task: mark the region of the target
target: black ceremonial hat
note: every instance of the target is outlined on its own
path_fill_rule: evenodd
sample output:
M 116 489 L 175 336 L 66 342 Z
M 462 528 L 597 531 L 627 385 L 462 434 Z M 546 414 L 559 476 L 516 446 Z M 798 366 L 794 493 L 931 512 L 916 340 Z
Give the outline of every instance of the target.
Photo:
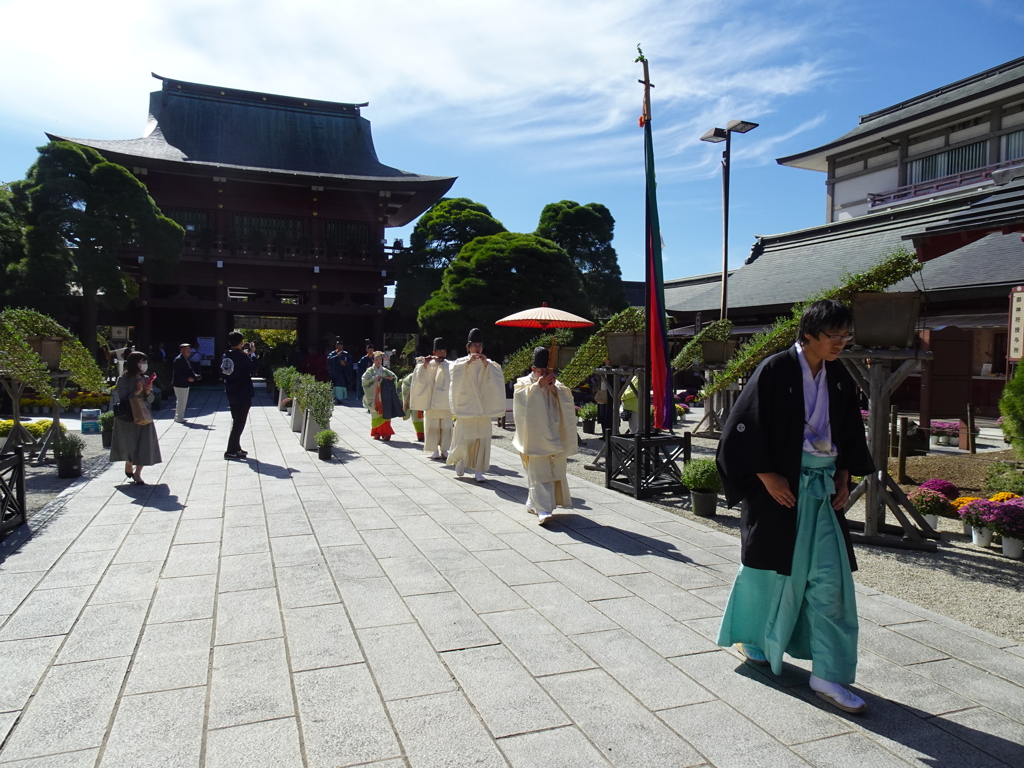
M 443 350 L 447 351 L 448 347 L 446 341 L 441 337 L 436 337 L 433 342 L 433 350 Z
M 483 336 L 482 331 L 478 328 L 474 328 L 469 331 L 467 343 L 469 344 L 478 343 L 483 343 Z
M 532 361 L 532 367 L 540 369 L 545 369 L 549 367 L 549 348 L 538 346 L 533 350 Z

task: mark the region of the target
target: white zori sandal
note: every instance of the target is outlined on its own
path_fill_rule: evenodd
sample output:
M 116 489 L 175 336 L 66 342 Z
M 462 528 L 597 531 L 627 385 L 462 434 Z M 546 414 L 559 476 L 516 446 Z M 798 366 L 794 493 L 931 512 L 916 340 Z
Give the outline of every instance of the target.
M 809 681 L 811 689 L 815 691 L 818 696 L 840 709 L 850 713 L 860 713 L 866 711 L 867 705 L 864 700 L 839 684 L 827 681 L 817 677 L 812 674 Z

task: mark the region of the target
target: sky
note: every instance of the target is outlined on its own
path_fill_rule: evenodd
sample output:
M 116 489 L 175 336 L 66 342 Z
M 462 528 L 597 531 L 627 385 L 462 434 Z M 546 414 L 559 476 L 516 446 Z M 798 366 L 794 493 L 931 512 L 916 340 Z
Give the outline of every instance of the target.
M 415 173 L 459 177 L 449 194 L 482 202 L 511 231 L 532 232 L 544 205 L 565 199 L 606 204 L 616 220 L 615 245 L 625 280 L 643 280 L 644 191 L 640 64 L 634 63 L 639 43 L 650 63 L 654 138 L 666 280 L 722 270 L 721 146 L 700 142 L 703 132 L 737 118 L 757 122 L 757 130 L 733 137 L 729 267 L 740 267 L 756 236 L 790 231 L 825 223 L 825 174 L 780 166 L 774 159 L 823 145 L 854 128 L 860 116 L 1024 55 L 1024 5 L 1017 0 L 735 0 L 724 4 L 677 0 L 361 0 L 177 0 L 173 3 L 144 0 L 48 1 L 0 0 L 0 45 L 6 63 L 0 79 L 0 182 L 23 178 L 47 132 L 82 138 L 113 139 L 141 137 L 147 115 L 148 93 L 160 87 L 150 72 L 180 80 L 341 102 L 370 102 L 361 114 L 371 121 L 377 154 L 383 163 Z M 408 241 L 411 225 L 387 234 Z

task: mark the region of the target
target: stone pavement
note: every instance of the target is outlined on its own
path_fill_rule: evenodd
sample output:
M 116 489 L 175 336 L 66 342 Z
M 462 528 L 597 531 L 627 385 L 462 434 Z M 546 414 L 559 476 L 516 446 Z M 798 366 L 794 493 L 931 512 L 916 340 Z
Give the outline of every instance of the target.
M 268 405 L 252 409 L 246 463 L 222 460 L 230 418 L 219 395 L 196 393 L 188 426 L 159 421 L 164 464 L 146 470 L 147 487 L 121 486 L 121 466 L 72 487 L 0 546 L 0 725 L 2 766 L 378 766 L 544 766 L 891 766 L 1022 766 L 1024 757 L 1024 648 L 869 589 L 859 589 L 862 622 L 859 688 L 872 708 L 866 716 L 845 716 L 816 699 L 807 686 L 807 663 L 792 663 L 778 679 L 712 642 L 738 557 L 738 540 L 573 477 L 575 508 L 545 530 L 524 510 L 525 486 L 515 456 L 496 449 L 490 481 L 480 485 L 424 458 L 407 422 L 390 444 L 369 440 L 369 417 L 357 408 L 337 408 L 334 427 L 344 436 L 335 461 L 325 464 L 301 448 L 284 415 Z

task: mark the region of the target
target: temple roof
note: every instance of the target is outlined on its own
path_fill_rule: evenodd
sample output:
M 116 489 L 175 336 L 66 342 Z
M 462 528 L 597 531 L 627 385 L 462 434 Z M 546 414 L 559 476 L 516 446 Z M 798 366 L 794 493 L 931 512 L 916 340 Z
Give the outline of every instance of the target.
M 46 134 L 52 139 L 79 144 L 136 164 L 152 161 L 254 172 L 343 180 L 361 188 L 413 192 L 415 197 L 389 216 L 389 226 L 403 226 L 439 199 L 454 183 L 455 177 L 423 176 L 381 164 L 375 152 L 369 121 L 359 115 L 362 104 L 338 103 L 218 87 L 169 79 L 154 74 L 162 83 L 162 89 L 151 93 L 149 121 L 143 138 L 123 140 L 84 139 Z
M 855 128 L 828 144 L 776 160 L 778 164 L 827 172 L 827 158 L 840 151 L 868 145 L 882 139 L 884 135 L 909 130 L 982 106 L 997 93 L 1003 95 L 1024 94 L 1024 56 L 963 79 L 861 117 L 859 123 Z

